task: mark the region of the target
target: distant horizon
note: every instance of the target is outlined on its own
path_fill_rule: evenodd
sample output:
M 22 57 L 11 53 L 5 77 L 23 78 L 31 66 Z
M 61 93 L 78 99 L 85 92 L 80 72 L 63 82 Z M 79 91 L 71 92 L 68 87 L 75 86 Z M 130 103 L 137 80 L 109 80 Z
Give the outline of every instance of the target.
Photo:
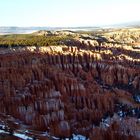
M 90 28 L 100 28 L 108 26 L 132 26 L 130 25 L 134 26 L 137 25 L 135 26 L 140 26 L 140 19 L 139 21 L 125 22 L 111 24 L 101 25 L 94 25 L 80 26 L 17 26 L 13 25 L 5 26 L 0 26 L 0 27 L 4 27 L 7 28 L 5 27 L 18 28 L 78 28 L 76 27 L 81 28 L 85 28 L 83 27 Z

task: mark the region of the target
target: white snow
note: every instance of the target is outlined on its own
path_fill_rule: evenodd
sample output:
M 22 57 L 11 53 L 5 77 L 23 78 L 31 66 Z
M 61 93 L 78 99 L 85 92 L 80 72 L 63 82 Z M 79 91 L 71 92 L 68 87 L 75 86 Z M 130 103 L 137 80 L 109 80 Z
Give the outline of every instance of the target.
M 14 133 L 14 136 L 21 138 L 25 140 L 28 140 L 26 139 L 31 140 L 32 140 L 32 138 L 28 136 L 24 135 L 26 134 Z
M 109 127 L 111 122 L 111 118 L 109 117 L 105 118 L 107 119 L 102 119 L 101 126 L 105 127 L 103 128 Z
M 9 134 L 10 133 L 3 130 L 0 130 L 0 134 L 1 133 Z
M 19 124 L 19 122 L 15 122 L 15 124 Z
M 40 135 L 45 136 L 47 136 L 54 139 L 54 140 L 58 140 L 60 139 L 54 136 L 51 136 L 47 133 L 49 132 L 45 132 Z
M 73 134 L 73 140 L 86 140 L 86 137 L 81 135 L 77 135 Z
M 54 136 L 50 137 L 53 138 L 54 140 L 58 140 L 60 139 Z
M 120 112 L 119 110 L 118 115 L 121 117 L 125 116 L 125 112 L 121 111 Z
M 133 108 L 132 112 L 134 116 L 135 114 L 135 110 Z
M 136 96 L 136 101 L 140 103 L 140 96 Z
M 0 126 L 3 130 L 5 127 L 5 125 L 1 124 L 0 125 Z
M 73 136 L 72 140 L 86 140 L 86 137 L 81 135 L 77 135 L 73 134 L 72 136 Z M 50 137 L 53 138 L 54 140 L 58 140 L 61 139 L 54 136 Z M 65 140 L 69 140 L 69 138 L 65 138 Z
M 109 127 L 110 125 L 106 123 L 104 123 L 106 127 Z

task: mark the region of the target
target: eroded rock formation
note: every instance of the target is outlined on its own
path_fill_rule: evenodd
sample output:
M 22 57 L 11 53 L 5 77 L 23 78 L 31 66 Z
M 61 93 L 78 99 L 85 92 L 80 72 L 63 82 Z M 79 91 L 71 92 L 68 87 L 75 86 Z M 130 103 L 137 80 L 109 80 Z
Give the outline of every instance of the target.
M 136 61 L 121 60 L 120 58 L 114 57 L 112 53 L 110 57 L 101 50 L 100 51 L 99 46 L 91 46 L 91 44 L 86 44 L 75 41 L 71 47 L 71 42 L 66 44 L 69 45 L 57 50 L 57 47 L 51 47 L 43 52 L 43 48 L 39 51 L 25 51 L 3 54 L 5 55 L 0 55 L 0 113 L 4 114 L 8 114 L 22 121 L 23 123 L 29 125 L 34 130 L 48 131 L 52 135 L 62 138 L 65 137 L 69 137 L 74 133 L 79 133 L 91 138 L 89 139 L 100 140 L 109 139 L 113 140 L 128 139 L 140 139 L 139 131 L 140 133 L 140 122 L 136 119 L 135 121 L 130 117 L 139 117 L 139 107 L 140 107 L 139 103 L 135 101 L 133 97 L 138 95 L 140 91 L 140 68 Z M 115 113 L 118 114 L 118 120 L 113 118 L 108 124 L 108 126 L 104 126 L 102 119 L 109 116 L 111 118 Z M 133 123 L 133 127 L 130 127 L 131 123 Z M 111 49 L 106 47 L 109 51 Z

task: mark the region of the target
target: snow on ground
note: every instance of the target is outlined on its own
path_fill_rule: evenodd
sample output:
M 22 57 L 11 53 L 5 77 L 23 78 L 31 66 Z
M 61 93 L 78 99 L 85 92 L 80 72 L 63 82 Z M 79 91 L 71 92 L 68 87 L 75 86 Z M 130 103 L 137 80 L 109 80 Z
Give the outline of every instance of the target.
M 81 135 L 77 135 L 73 134 L 73 140 L 86 140 L 86 137 Z
M 13 136 L 15 136 L 24 140 L 33 140 L 33 138 L 26 135 L 27 134 L 15 132 L 14 131 Z M 79 134 L 78 135 L 74 134 L 73 133 L 72 138 L 71 140 L 82 140 L 87 140 L 86 137 Z M 43 135 L 41 136 L 47 136 L 53 139 L 54 140 L 59 140 L 61 139 L 54 136 L 50 136 L 47 132 L 45 132 L 41 134 Z M 0 133 L 1 133 L 9 134 L 10 133 L 5 131 L 5 130 L 1 130 L 0 128 Z M 5 125 L 1 124 L 0 123 L 0 127 L 3 129 L 5 128 Z M 65 138 L 65 140 L 70 140 L 70 139 L 69 138 Z M 28 130 L 26 130 L 25 133 L 28 133 Z
M 0 123 L 0 128 L 3 129 L 5 128 L 5 125 L 1 124 Z
M 21 139 L 25 140 L 29 139 L 27 140 L 32 140 L 32 137 L 26 136 L 25 134 L 15 133 L 13 135 L 19 138 L 23 138 Z
M 72 137 L 73 135 L 72 139 L 68 138 L 63 139 L 65 140 L 87 140 L 85 136 L 79 135 L 77 135 L 73 134 Z M 61 139 L 54 136 L 52 136 L 50 137 L 54 140 L 59 140 Z M 88 140 L 89 140 L 89 139 L 88 138 Z
M 135 100 L 139 103 L 140 103 L 140 95 L 137 95 Z
M 117 114 L 121 117 L 125 117 L 126 115 L 126 113 L 122 111 L 119 111 Z
M 0 130 L 0 133 L 8 134 L 10 133 L 3 130 Z

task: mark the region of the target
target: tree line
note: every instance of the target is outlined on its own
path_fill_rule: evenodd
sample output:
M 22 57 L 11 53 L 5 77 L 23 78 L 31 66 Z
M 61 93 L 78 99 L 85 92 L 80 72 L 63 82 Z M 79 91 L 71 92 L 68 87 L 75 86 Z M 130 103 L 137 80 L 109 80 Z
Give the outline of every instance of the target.
M 29 34 L 23 35 L 25 34 L 21 34 L 19 35 L 1 35 L 0 38 L 0 47 L 16 47 L 20 46 L 18 47 L 31 46 L 46 46 L 55 45 L 59 45 L 63 44 L 64 41 L 69 39 L 72 37 L 68 36 L 46 36 L 48 37 L 44 36 L 38 36 Z

